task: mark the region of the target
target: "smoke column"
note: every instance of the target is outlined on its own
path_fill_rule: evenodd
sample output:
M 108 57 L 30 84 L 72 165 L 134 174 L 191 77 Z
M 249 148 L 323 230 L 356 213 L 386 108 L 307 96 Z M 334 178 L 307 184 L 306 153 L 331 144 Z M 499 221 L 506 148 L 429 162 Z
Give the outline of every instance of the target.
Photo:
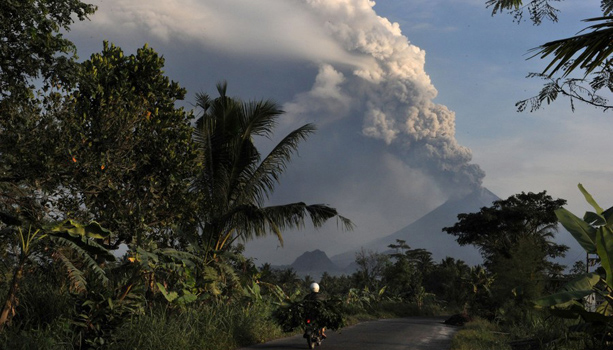
M 330 99 L 337 98 L 339 106 L 347 106 L 348 95 L 353 97 L 353 103 L 357 109 L 363 111 L 361 132 L 364 136 L 380 140 L 389 146 L 390 150 L 413 168 L 419 168 L 435 178 L 452 193 L 454 189 L 469 190 L 480 186 L 485 173 L 477 166 L 470 163 L 472 156 L 470 150 L 458 144 L 455 138 L 455 114 L 446 107 L 432 102 L 437 93 L 424 69 L 425 63 L 425 52 L 410 43 L 402 33 L 397 23 L 390 23 L 387 19 L 377 16 L 373 8 L 375 2 L 366 0 L 347 1 L 339 0 L 307 0 L 308 7 L 315 13 L 321 27 L 348 52 L 361 58 L 359 66 L 354 68 L 345 76 L 334 68 L 334 64 L 322 63 L 310 100 L 302 99 L 302 113 L 309 106 L 328 104 Z M 326 87 L 329 93 L 323 94 Z M 345 62 L 349 67 L 352 62 Z
M 410 169 L 416 169 L 435 180 L 444 193 L 464 192 L 480 186 L 485 173 L 478 166 L 470 163 L 472 155 L 469 149 L 458 144 L 455 138 L 455 114 L 445 106 L 433 102 L 437 92 L 425 71 L 425 52 L 412 44 L 402 33 L 399 25 L 377 15 L 374 9 L 375 2 L 366 0 L 178 0 L 170 2 L 161 0 L 98 0 L 99 11 L 92 18 L 93 25 L 87 24 L 86 29 L 122 34 L 139 32 L 166 42 L 178 40 L 198 44 L 209 49 L 253 59 L 286 59 L 318 67 L 311 90 L 299 93 L 283 106 L 289 117 L 300 120 L 315 121 L 321 130 L 330 124 L 343 125 L 353 131 L 358 124 L 361 137 L 379 142 L 386 147 L 385 151 L 402 162 Z
M 290 263 L 305 250 L 324 249 L 330 256 L 401 229 L 451 197 L 458 196 L 481 186 L 484 173 L 477 165 L 471 163 L 471 150 L 458 144 L 455 135 L 455 114 L 445 106 L 433 102 L 438 94 L 425 70 L 425 51 L 410 43 L 398 24 L 377 15 L 373 0 L 89 0 L 99 8 L 89 22 L 75 23 L 67 37 L 76 43 L 81 57 L 87 57 L 87 51 L 98 52 L 104 39 L 113 42 L 130 54 L 147 43 L 167 59 L 166 71 L 191 93 L 205 92 L 215 96 L 214 83 L 227 79 L 231 96 L 276 99 L 286 112 L 275 135 L 283 136 L 288 131 L 307 122 L 316 124 L 318 131 L 299 149 L 271 200 L 272 205 L 298 201 L 329 204 L 356 223 L 356 230 L 350 233 L 341 232 L 333 225 L 316 231 L 286 233 L 285 249 L 273 249 L 278 245 L 274 236 L 249 242 L 246 252 L 263 262 Z

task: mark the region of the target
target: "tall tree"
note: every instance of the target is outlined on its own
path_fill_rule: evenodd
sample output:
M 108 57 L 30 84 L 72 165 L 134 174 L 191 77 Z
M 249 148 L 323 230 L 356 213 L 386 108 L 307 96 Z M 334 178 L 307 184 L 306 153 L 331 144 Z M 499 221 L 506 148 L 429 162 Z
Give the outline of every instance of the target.
M 560 199 L 554 199 L 544 191 L 539 193 L 522 193 L 511 196 L 507 199 L 495 201 L 491 207 L 482 207 L 479 212 L 459 214 L 458 221 L 454 226 L 442 228 L 444 231 L 457 237 L 457 241 L 461 245 L 474 244 L 480 251 L 485 261 L 486 265 L 492 262 L 497 256 L 510 256 L 512 248 L 524 237 L 535 237 L 546 255 L 552 257 L 560 256 L 567 248 L 551 241 L 557 229 L 557 219 L 554 211 L 566 204 L 566 200 Z
M 64 107 L 58 103 L 58 90 L 49 91 L 52 86 L 64 91 L 73 85 L 79 73 L 79 66 L 75 59 L 76 50 L 73 43 L 63 37 L 60 31 L 68 31 L 75 18 L 83 20 L 95 11 L 95 7 L 76 0 L 30 0 L 26 1 L 4 1 L 0 3 L 0 229 L 9 226 L 18 226 L 25 222 L 39 226 L 44 217 L 52 214 L 49 203 L 54 189 L 58 188 L 62 179 L 59 175 L 64 165 L 59 163 L 55 152 L 57 141 L 65 137 L 57 122 L 57 115 Z M 34 80 L 43 88 L 35 93 Z
M 442 228 L 444 231 L 457 237 L 459 245 L 471 244 L 479 249 L 484 259 L 485 265 L 489 271 L 498 274 L 495 285 L 502 297 L 509 297 L 512 289 L 518 286 L 531 295 L 538 294 L 539 289 L 532 290 L 529 286 L 540 283 L 548 275 L 560 273 L 563 267 L 549 259 L 563 256 L 569 247 L 553 242 L 557 228 L 557 219 L 554 211 L 565 205 L 566 201 L 562 199 L 554 199 L 544 191 L 539 193 L 522 193 L 514 195 L 505 200 L 495 201 L 491 207 L 483 207 L 478 213 L 458 214 L 458 221 L 454 226 Z
M 266 206 L 266 201 L 273 192 L 275 187 L 301 141 L 314 131 L 314 126 L 310 124 L 303 125 L 289 133 L 263 157 L 254 142 L 254 137 L 265 137 L 272 139 L 274 129 L 278 118 L 283 112 L 271 101 L 256 101 L 244 102 L 239 99 L 228 97 L 226 93 L 227 85 L 223 83 L 217 86 L 219 97 L 213 99 L 205 94 L 198 94 L 196 104 L 202 111 L 202 115 L 198 118 L 195 139 L 199 146 L 203 169 L 194 182 L 194 190 L 203 196 L 198 214 L 200 233 L 197 238 L 199 246 L 212 253 L 225 250 L 236 240 L 247 240 L 273 233 L 283 243 L 282 232 L 287 229 L 302 228 L 308 220 L 316 227 L 323 225 L 327 220 L 336 217 L 344 228 L 351 228 L 352 224 L 349 220 L 339 215 L 334 208 L 320 204 L 308 205 L 301 202 L 282 205 Z
M 386 254 L 370 251 L 366 251 L 363 249 L 356 253 L 355 262 L 357 266 L 357 270 L 352 274 L 353 282 L 359 289 L 366 289 L 378 292 L 383 285 L 384 276 L 386 269 L 390 264 L 390 256 Z
M 387 287 L 386 291 L 394 295 L 398 295 L 408 300 L 412 299 L 418 292 L 423 284 L 424 277 L 429 274 L 429 270 L 431 270 L 431 253 L 423 249 L 412 249 L 406 243 L 406 241 L 397 239 L 395 243 L 387 246 L 396 251 L 389 255 L 390 259 L 389 263 L 385 266 L 382 274 L 384 283 Z
M 125 56 L 121 49 L 105 42 L 102 53 L 93 54 L 84 64 L 78 87 L 69 98 L 72 108 L 59 122 L 64 133 L 59 150 L 63 156 L 63 163 L 67 169 L 63 190 L 68 193 L 61 205 L 64 210 L 92 217 L 113 232 L 111 242 L 113 246 L 134 241 L 140 246 L 147 237 L 171 246 L 176 238 L 168 234 L 173 225 L 180 222 L 188 222 L 194 210 L 190 206 L 195 200 L 189 190 L 191 181 L 198 172 L 197 149 L 192 140 L 192 115 L 175 104 L 185 96 L 185 90 L 163 74 L 164 59 L 146 45 L 134 54 Z
M 0 6 L 0 99 L 9 96 L 16 96 L 31 95 L 33 80 L 40 78 L 44 81 L 52 80 L 58 83 L 64 83 L 68 77 L 75 73 L 76 64 L 74 60 L 76 49 L 73 43 L 63 37 L 61 30 L 68 31 L 75 18 L 83 21 L 96 10 L 95 6 L 84 3 L 79 0 L 29 0 L 25 1 L 1 1 Z
M 613 106 L 602 93 L 613 93 L 613 77 L 610 58 L 613 51 L 613 0 L 601 0 L 602 16 L 583 20 L 592 24 L 576 35 L 571 37 L 548 42 L 532 50 L 533 56 L 551 60 L 542 73 L 530 73 L 529 77 L 537 77 L 547 81 L 538 95 L 518 102 L 516 105 L 520 111 L 528 109 L 532 111 L 538 109 L 545 103 L 549 104 L 561 96 L 569 97 L 573 111 L 575 101 L 583 102 L 607 111 Z M 502 12 L 510 12 L 518 22 L 522 20 L 525 10 L 529 13 L 531 21 L 537 25 L 546 19 L 557 22 L 559 10 L 550 4 L 555 0 L 531 0 L 525 2 L 521 0 L 486 0 L 486 6 L 491 7 L 493 15 Z M 584 73 L 577 76 L 571 76 L 572 72 L 580 70 Z M 561 73 L 560 77 L 555 75 Z

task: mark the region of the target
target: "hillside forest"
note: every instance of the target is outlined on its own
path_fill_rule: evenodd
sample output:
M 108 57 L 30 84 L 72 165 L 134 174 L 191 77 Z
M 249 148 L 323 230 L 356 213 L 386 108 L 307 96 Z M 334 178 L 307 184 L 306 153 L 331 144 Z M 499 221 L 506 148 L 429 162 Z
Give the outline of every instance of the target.
M 282 245 L 284 231 L 336 222 L 341 230 L 351 231 L 353 223 L 331 206 L 297 201 L 268 207 L 267 202 L 298 148 L 317 129 L 313 124 L 298 125 L 284 136 L 274 132 L 283 111 L 270 99 L 246 101 L 230 96 L 231 86 L 220 81 L 214 94 L 197 93 L 192 111 L 178 106 L 188 92 L 164 74 L 164 58 L 146 44 L 132 54 L 108 42 L 101 43 L 102 50 L 81 61 L 76 56 L 77 47 L 61 35 L 76 20 L 84 20 L 95 14 L 95 7 L 76 0 L 3 1 L 0 12 L 0 349 L 232 349 L 301 331 L 301 302 L 314 279 L 299 276 L 291 269 L 276 269 L 267 264 L 259 266 L 242 254 L 244 242 L 273 234 Z M 385 253 L 365 251 L 356 254 L 356 271 L 346 275 L 324 274 L 318 282 L 327 298 L 322 313 L 332 331 L 365 319 L 419 315 L 456 315 L 457 323 L 484 322 L 504 329 L 503 346 L 519 342 L 573 348 L 611 349 L 611 291 L 613 287 L 613 209 L 603 210 L 582 186 L 579 187 L 595 210 L 580 219 L 564 209 L 565 200 L 550 197 L 546 192 L 517 194 L 474 213 L 460 214 L 456 224 L 443 230 L 463 245 L 474 245 L 482 254 L 484 265 L 472 266 L 452 257 L 433 262 L 431 253 L 398 240 Z M 568 248 L 554 242 L 559 222 L 573 235 L 592 258 L 568 268 L 555 262 Z M 273 137 L 281 140 L 264 155 L 256 146 L 255 139 Z M 600 305 L 592 308 L 584 298 L 597 295 Z

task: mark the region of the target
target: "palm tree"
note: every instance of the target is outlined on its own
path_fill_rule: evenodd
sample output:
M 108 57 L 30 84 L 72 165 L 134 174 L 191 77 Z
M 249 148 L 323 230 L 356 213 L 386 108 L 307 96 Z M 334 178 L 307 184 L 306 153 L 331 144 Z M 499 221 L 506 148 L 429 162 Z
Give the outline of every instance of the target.
M 195 139 L 200 148 L 203 170 L 194 182 L 194 189 L 202 195 L 201 210 L 199 217 L 198 245 L 205 250 L 206 256 L 214 256 L 218 252 L 227 250 L 237 239 L 246 240 L 274 233 L 283 245 L 282 231 L 289 229 L 303 228 L 308 218 L 315 228 L 320 227 L 328 220 L 336 216 L 344 229 L 352 229 L 351 221 L 338 214 L 335 208 L 320 204 L 308 205 L 302 202 L 273 206 L 265 206 L 265 202 L 269 198 L 297 147 L 300 141 L 305 140 L 316 128 L 310 124 L 304 125 L 286 135 L 264 158 L 253 143 L 256 136 L 271 138 L 278 118 L 283 112 L 271 100 L 246 102 L 226 96 L 227 84 L 221 83 L 216 86 L 220 97 L 212 99 L 206 94 L 197 94 L 195 105 L 203 111 L 196 124 Z
M 574 69 L 579 68 L 585 70 L 585 76 L 597 69 L 611 66 L 611 61 L 610 57 L 613 52 L 613 46 L 610 41 L 613 36 L 613 16 L 608 15 L 601 17 L 586 19 L 586 22 L 596 23 L 583 30 L 584 32 L 575 36 L 546 43 L 533 50 L 538 51 L 533 56 L 541 56 L 541 58 L 545 58 L 550 55 L 554 56 L 544 71 L 550 71 L 550 76 L 560 70 L 563 72 L 563 76 L 568 76 Z

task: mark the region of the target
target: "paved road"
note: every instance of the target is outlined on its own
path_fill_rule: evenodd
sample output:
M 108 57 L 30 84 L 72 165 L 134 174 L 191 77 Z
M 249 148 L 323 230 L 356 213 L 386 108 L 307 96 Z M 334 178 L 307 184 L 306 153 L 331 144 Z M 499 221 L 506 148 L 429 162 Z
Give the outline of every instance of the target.
M 323 350 L 354 350 L 358 349 L 371 350 L 449 350 L 452 336 L 458 328 L 443 324 L 444 318 L 436 317 L 411 317 L 409 318 L 381 320 L 361 323 L 354 326 L 343 328 L 340 333 L 327 331 L 328 337 L 318 349 Z M 307 341 L 300 335 L 292 337 L 280 339 L 238 350 L 284 349 L 307 349 Z

